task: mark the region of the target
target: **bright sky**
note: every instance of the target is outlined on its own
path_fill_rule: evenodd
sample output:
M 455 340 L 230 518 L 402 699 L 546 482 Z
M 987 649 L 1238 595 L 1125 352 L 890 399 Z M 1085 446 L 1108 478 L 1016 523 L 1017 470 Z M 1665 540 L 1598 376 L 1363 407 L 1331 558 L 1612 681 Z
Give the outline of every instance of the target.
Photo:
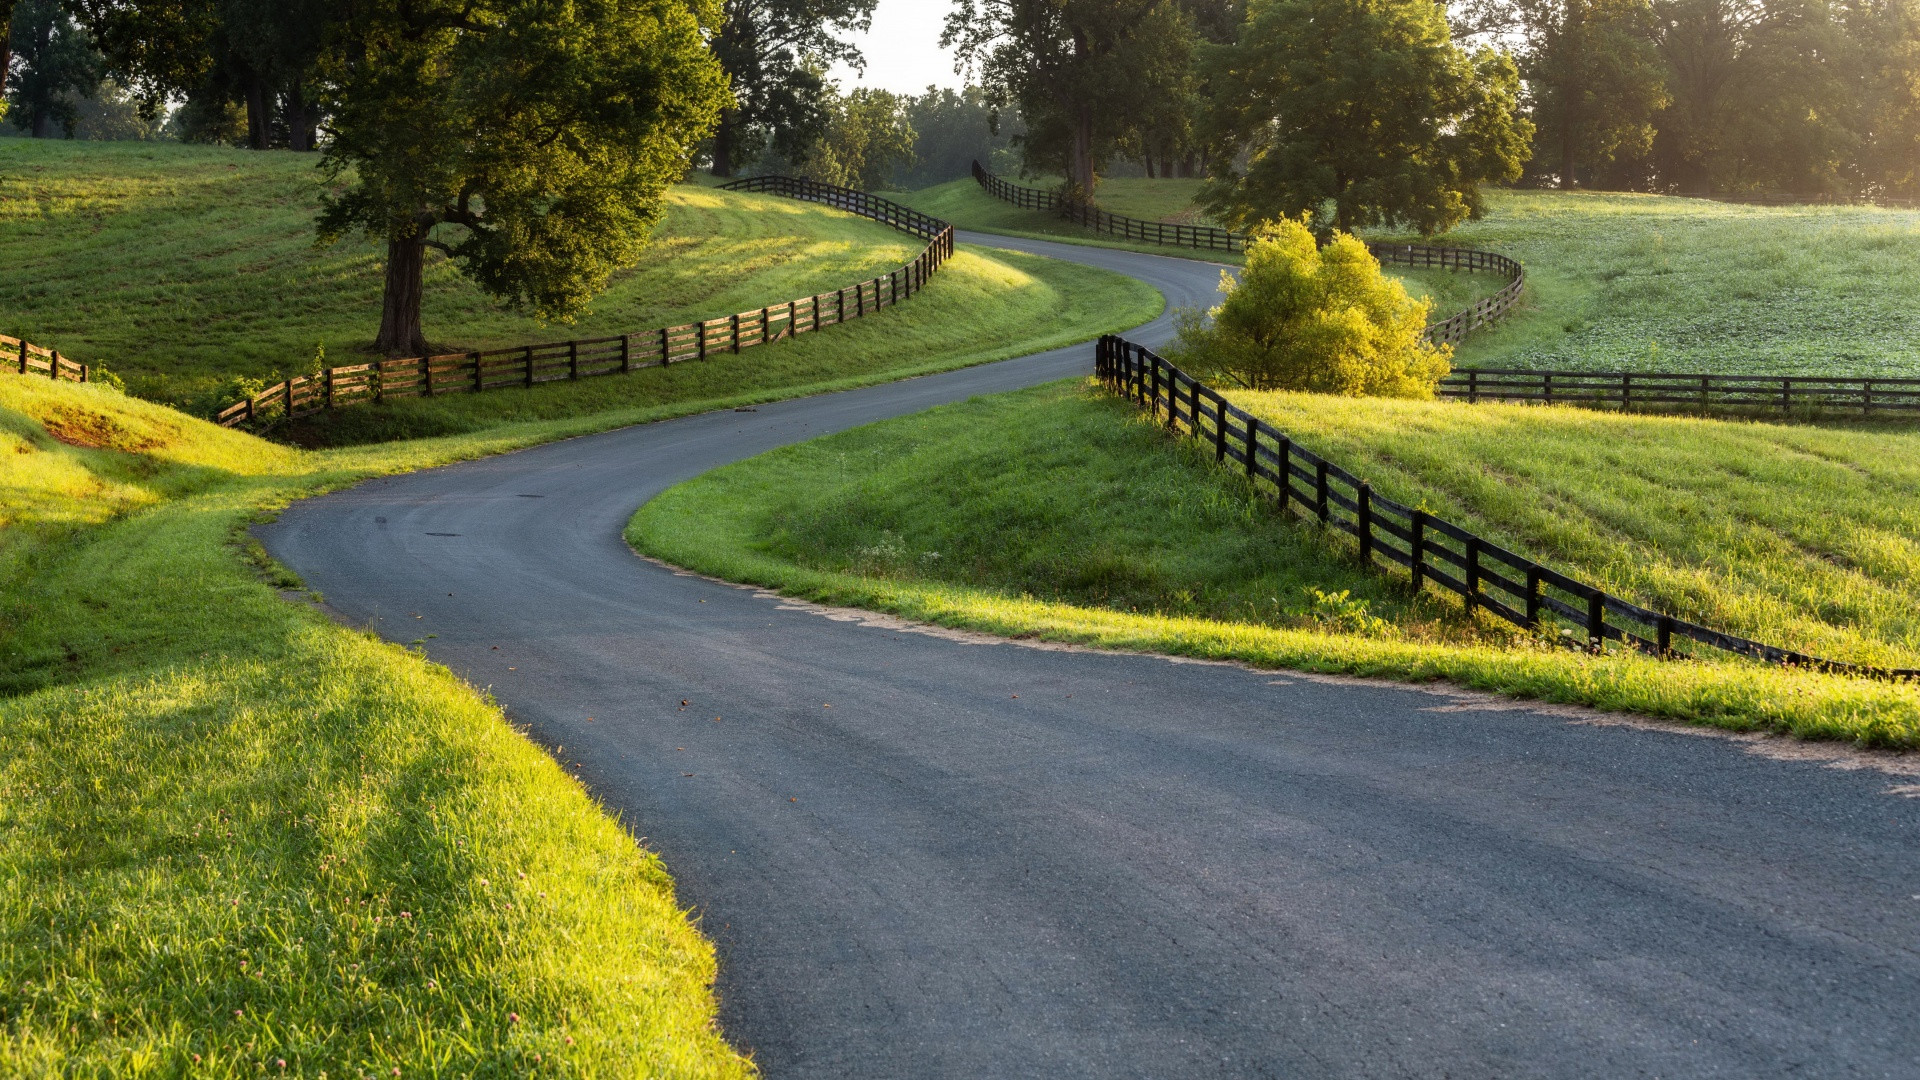
M 953 72 L 953 58 L 937 44 L 950 3 L 946 0 L 878 0 L 870 32 L 852 39 L 866 57 L 865 77 L 856 79 L 853 71 L 837 65 L 830 74 L 846 91 L 862 85 L 903 93 L 922 93 L 929 84 L 958 88 L 964 81 Z

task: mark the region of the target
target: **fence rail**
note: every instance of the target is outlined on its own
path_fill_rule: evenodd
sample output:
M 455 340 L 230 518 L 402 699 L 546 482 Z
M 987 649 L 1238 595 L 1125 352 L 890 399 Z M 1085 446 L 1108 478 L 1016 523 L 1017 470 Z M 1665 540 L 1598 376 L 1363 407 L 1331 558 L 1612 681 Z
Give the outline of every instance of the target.
M 1646 407 L 1677 407 L 1693 410 L 1848 412 L 1863 416 L 1908 414 L 1920 409 L 1920 379 L 1805 376 L 1751 376 L 1707 374 L 1553 371 L 1517 369 L 1457 369 L 1441 380 L 1439 396 L 1470 401 L 1525 401 L 1593 407 L 1612 406 L 1624 410 Z
M 407 397 L 476 392 L 623 373 L 748 349 L 820 330 L 881 311 L 917 294 L 954 254 L 954 231 L 948 223 L 867 193 L 787 176 L 762 176 L 733 181 L 723 189 L 773 194 L 819 203 L 880 221 L 929 242 L 920 255 L 892 272 L 844 288 L 706 320 L 614 336 L 420 357 L 398 358 L 330 368 L 316 375 L 290 378 L 219 411 L 214 419 L 223 426 L 263 425 L 354 404 Z
M 1024 208 L 1050 213 L 1086 227 L 1137 242 L 1219 251 L 1244 252 L 1248 236 L 1215 227 L 1154 222 L 1112 214 L 1085 203 L 1076 203 L 1060 193 L 1024 187 L 989 172 L 977 160 L 972 163 L 974 180 L 991 196 Z M 1504 317 L 1525 291 L 1525 271 L 1521 263 L 1506 256 L 1487 251 L 1420 244 L 1367 241 L 1367 248 L 1382 263 L 1412 268 L 1445 269 L 1498 273 L 1507 278 L 1506 287 L 1447 318 L 1426 326 L 1425 335 L 1433 344 L 1452 345 L 1479 329 Z
M 1169 428 L 1211 445 L 1217 461 L 1237 467 L 1258 487 L 1263 483 L 1284 510 L 1294 510 L 1355 538 L 1363 563 L 1406 567 L 1416 591 L 1429 581 L 1463 597 L 1469 612 L 1479 608 L 1524 629 L 1572 629 L 1588 650 L 1599 651 L 1612 640 L 1667 659 L 1705 655 L 1676 649 L 1677 640 L 1774 664 L 1877 678 L 1920 677 L 1920 670 L 1878 668 L 1829 660 L 1750 640 L 1645 608 L 1551 569 L 1432 514 L 1375 494 L 1364 480 L 1297 444 L 1285 433 L 1235 407 L 1219 394 L 1150 350 L 1110 335 L 1097 345 L 1096 375 L 1109 389 L 1138 403 Z
M 32 344 L 22 339 L 0 334 L 0 364 L 24 376 L 40 375 L 58 381 L 89 382 L 91 373 L 89 366 L 68 359 L 55 350 Z

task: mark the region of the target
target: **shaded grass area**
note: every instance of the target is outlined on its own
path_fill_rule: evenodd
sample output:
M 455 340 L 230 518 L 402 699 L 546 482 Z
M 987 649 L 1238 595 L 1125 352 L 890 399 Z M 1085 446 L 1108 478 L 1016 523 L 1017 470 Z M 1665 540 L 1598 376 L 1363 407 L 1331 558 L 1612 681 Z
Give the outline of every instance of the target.
M 244 537 L 248 520 L 295 497 L 371 475 L 506 448 L 535 434 L 323 455 L 282 448 L 104 390 L 0 375 L 0 536 L 0 948 L 0 1071 L 20 1075 L 522 1075 L 544 1071 L 589 1075 L 745 1076 L 753 1072 L 714 1029 L 713 952 L 676 903 L 667 871 L 483 696 L 417 654 L 335 626 L 311 607 L 284 602 L 275 589 L 291 586 Z
M 1003 250 L 965 247 L 951 260 L 925 291 L 894 308 L 813 334 L 698 361 L 616 375 L 475 394 L 405 399 L 323 413 L 287 426 L 273 436 L 309 446 L 338 445 L 476 431 L 495 425 L 603 413 L 636 414 L 679 401 L 724 399 L 742 404 L 863 385 L 1012 357 L 1085 340 L 1151 320 L 1163 309 L 1164 301 L 1150 286 L 1097 269 Z
M 1777 670 L 1742 661 L 1667 663 L 1627 652 L 1590 657 L 1468 617 L 1437 592 L 1415 597 L 1397 580 L 1363 570 L 1315 528 L 1282 519 L 1231 473 L 1140 420 L 1128 406 L 1081 385 L 1061 385 L 977 400 L 776 451 L 679 485 L 640 510 L 628 529 L 629 540 L 646 553 L 692 569 L 825 602 L 855 605 L 990 632 L 1313 670 L 1412 679 L 1446 678 L 1481 689 L 1758 730 L 1905 747 L 1920 745 L 1920 687 Z M 1302 412 L 1322 405 L 1326 431 L 1378 403 L 1298 395 L 1286 403 Z M 1716 578 L 1708 566 L 1698 580 L 1733 593 L 1728 603 L 1763 610 L 1765 592 L 1745 580 Z M 1302 438 L 1352 467 L 1348 444 L 1313 443 L 1322 429 L 1295 424 Z M 1891 646 L 1835 623 L 1826 627 L 1867 650 Z M 1819 627 L 1826 610 L 1799 610 L 1797 626 Z M 1532 410 L 1584 424 L 1600 414 Z M 1467 406 L 1430 405 L 1468 418 Z M 1525 483 L 1490 474 L 1488 483 Z M 1687 552 L 1665 555 L 1676 567 Z
M 378 327 L 385 252 L 362 238 L 316 250 L 311 229 L 320 189 L 312 155 L 152 143 L 77 142 L 0 138 L 0 300 L 7 332 L 114 369 L 139 396 L 204 410 L 223 400 L 236 376 L 273 380 L 322 366 L 360 362 Z M 424 312 L 426 332 L 437 345 L 465 349 L 610 335 L 728 314 L 846 285 L 899 266 L 924 246 L 913 238 L 877 223 L 814 205 L 687 184 L 669 190 L 665 217 L 637 266 L 618 274 L 587 315 L 573 324 L 548 324 L 498 307 L 437 254 L 429 254 Z

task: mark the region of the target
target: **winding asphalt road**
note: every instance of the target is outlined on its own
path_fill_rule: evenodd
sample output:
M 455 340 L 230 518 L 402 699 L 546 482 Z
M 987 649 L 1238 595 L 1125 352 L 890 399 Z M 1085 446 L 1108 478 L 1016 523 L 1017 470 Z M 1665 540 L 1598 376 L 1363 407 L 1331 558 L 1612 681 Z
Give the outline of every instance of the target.
M 388 480 L 295 505 L 261 537 L 347 618 L 401 642 L 436 633 L 428 653 L 495 695 L 664 857 L 720 950 L 723 1027 L 773 1077 L 1920 1077 L 1920 798 L 1920 778 L 1750 743 L 1416 688 L 967 639 L 829 613 L 667 570 L 633 556 L 620 533 L 634 509 L 674 482 L 781 445 L 951 401 L 1088 371 L 1090 346 L 885 386 L 633 428 Z M 1108 266 L 1152 282 L 1176 304 L 1207 300 L 1218 270 L 1195 262 L 1004 238 L 963 238 Z M 1132 336 L 1164 339 L 1165 317 Z

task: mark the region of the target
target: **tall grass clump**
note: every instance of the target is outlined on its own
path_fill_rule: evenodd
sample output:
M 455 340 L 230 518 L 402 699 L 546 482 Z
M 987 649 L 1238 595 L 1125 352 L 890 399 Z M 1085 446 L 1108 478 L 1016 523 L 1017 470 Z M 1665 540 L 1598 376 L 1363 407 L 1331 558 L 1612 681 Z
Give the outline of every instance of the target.
M 1288 390 L 1356 396 L 1431 398 L 1438 380 L 1449 371 L 1450 348 L 1429 343 L 1422 335 L 1432 302 L 1411 297 L 1402 283 L 1382 273 L 1379 262 L 1356 237 L 1338 231 L 1321 247 L 1303 220 L 1284 219 L 1255 227 L 1241 274 L 1222 273 L 1225 300 L 1205 314 L 1191 308 L 1179 312 L 1179 340 L 1172 353 L 1175 361 L 1201 377 L 1259 391 Z

